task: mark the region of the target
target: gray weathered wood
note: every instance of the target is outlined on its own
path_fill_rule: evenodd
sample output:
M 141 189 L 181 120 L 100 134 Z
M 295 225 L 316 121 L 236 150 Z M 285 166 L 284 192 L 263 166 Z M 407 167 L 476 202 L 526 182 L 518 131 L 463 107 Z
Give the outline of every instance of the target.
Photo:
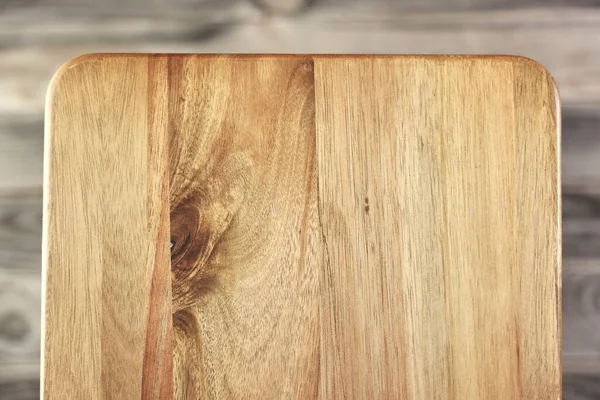
M 311 0 L 252 0 L 257 6 L 263 9 L 268 13 L 283 14 L 287 15 L 300 12 L 305 11 L 317 1 Z
M 585 352 L 575 353 L 571 352 L 563 353 L 563 374 L 567 373 L 578 374 L 593 374 L 600 377 L 600 354 L 595 352 L 587 351 Z
M 5 192 L 2 188 L 10 188 L 18 193 L 34 188 L 41 194 L 43 162 L 43 124 L 42 115 L 38 114 L 13 117 L 9 116 L 0 117 L 0 198 Z M 2 234 L 0 229 L 0 253 L 2 250 Z
M 32 278 L 39 279 L 41 256 L 42 210 L 42 202 L 41 187 L 31 190 L 16 190 L 12 191 L 0 190 L 0 270 L 16 274 L 29 273 Z
M 593 372 L 600 373 L 600 257 L 590 259 L 565 259 L 563 270 L 563 369 L 567 372 Z
M 596 374 L 563 374 L 563 400 L 595 400 L 600 399 L 600 377 Z
M 565 125 L 564 135 L 572 137 L 563 141 L 563 159 L 578 159 L 577 155 L 584 153 L 579 158 L 586 158 L 590 168 L 595 166 L 595 171 L 581 172 L 577 170 L 571 171 L 573 167 L 567 164 L 563 168 L 563 191 L 562 195 L 563 205 L 563 258 L 600 258 L 600 178 L 600 148 L 597 144 L 600 139 L 600 135 L 595 141 L 591 141 L 589 147 L 593 149 L 592 144 L 596 144 L 596 153 L 585 151 L 583 147 L 574 147 L 568 145 L 569 140 L 580 141 L 582 136 L 587 136 L 586 130 L 579 129 L 581 125 L 573 126 Z M 586 184 L 578 184 L 582 179 L 587 179 Z M 570 118 L 568 113 L 565 119 Z M 567 265 L 564 270 L 568 272 Z
M 578 187 L 587 187 L 600 193 L 600 103 L 593 103 L 577 106 L 566 103 L 564 107 L 562 122 L 563 133 L 562 140 L 562 174 L 563 182 L 568 183 L 576 192 Z M 596 217 L 600 213 L 596 202 Z
M 384 8 L 396 10 L 412 11 L 416 10 L 423 11 L 437 11 L 446 9 L 496 9 L 517 8 L 541 6 L 548 7 L 573 6 L 584 7 L 594 7 L 600 5 L 600 1 L 596 0 L 404 0 L 400 1 L 394 0 L 369 0 L 368 3 L 362 0 L 320 0 L 318 4 L 325 5 L 351 7 L 353 6 L 375 8 Z
M 41 282 L 39 274 L 9 274 L 5 271 L 0 270 L 0 364 L 27 363 L 34 363 L 39 361 L 40 351 L 41 311 Z
M 361 8 L 369 10 L 382 9 L 407 12 L 412 11 L 428 12 L 446 10 L 492 10 L 543 6 L 548 7 L 574 6 L 581 7 L 596 7 L 600 4 L 599 0 L 401 0 L 371 0 L 367 2 L 363 0 L 249 0 L 269 12 L 280 12 L 285 14 L 304 10 L 310 6 L 315 6 L 317 13 L 321 7 L 334 7 L 338 9 L 349 8 Z M 230 7 L 234 4 L 241 2 L 240 0 L 125 0 L 107 0 L 100 2 L 89 0 L 26 0 L 16 1 L 4 0 L 0 5 L 0 10 L 6 13 L 26 7 L 30 11 L 53 11 L 57 13 L 83 14 L 88 15 L 98 14 L 107 15 L 134 15 L 142 13 L 149 13 L 185 11 L 199 14 L 210 13 Z
M 563 337 L 564 399 L 587 400 L 600 398 L 600 300 L 600 124 L 600 43 L 600 0 L 317 0 L 306 12 L 284 17 L 262 13 L 248 0 L 153 0 L 149 3 L 142 0 L 62 0 L 0 1 L 0 399 L 16 400 L 38 398 L 40 290 L 41 197 L 44 98 L 47 84 L 54 71 L 65 61 L 84 52 L 249 52 L 496 53 L 524 55 L 538 60 L 552 72 L 558 81 L 564 106 L 562 148 L 564 254 L 563 311 Z M 306 0 L 283 0 L 289 5 Z
M 600 398 L 600 379 L 597 375 L 589 374 L 565 374 L 563 378 L 563 400 L 595 400 Z M 0 380 L 0 397 L 4 400 L 30 400 L 39 399 L 39 379 L 33 377 L 25 378 L 9 380 L 4 381 Z
M 84 21 L 80 18 L 61 16 L 51 19 L 20 18 L 0 23 L 0 115 L 39 115 L 43 109 L 45 89 L 52 74 L 66 60 L 82 53 L 97 52 L 199 52 L 394 53 L 496 53 L 525 55 L 539 61 L 553 73 L 559 83 L 563 99 L 568 102 L 600 102 L 600 77 L 595 66 L 600 65 L 600 47 L 596 40 L 600 24 L 600 9 L 590 8 L 543 9 L 425 14 L 409 14 L 379 10 L 364 12 L 326 8 L 317 13 L 307 13 L 294 18 L 261 18 L 254 8 L 234 7 L 236 11 L 232 17 L 221 22 L 206 25 L 191 18 L 139 17 L 133 20 L 116 18 L 105 19 L 93 18 Z
M 129 17 L 140 15 L 163 15 L 194 14 L 196 18 L 205 18 L 216 15 L 244 0 L 104 0 L 100 2 L 93 0 L 1 0 L 0 5 L 0 13 L 12 18 L 26 13 L 33 16 L 44 15 L 48 17 L 59 15 L 67 15 L 83 17 L 98 16 L 106 17 L 123 16 Z
M 563 112 L 563 134 L 562 139 L 563 161 L 563 254 L 565 258 L 563 268 L 563 371 L 573 373 L 600 374 L 600 327 L 600 250 L 600 159 L 600 121 L 598 108 L 593 106 L 574 107 L 566 106 Z M 585 387 L 590 381 L 590 375 L 580 379 L 577 374 L 565 379 L 565 398 L 578 399 L 593 399 Z M 583 391 L 578 391 L 580 385 L 584 385 Z
M 35 364 L 23 364 L 19 365 L 7 366 L 0 365 L 0 399 L 5 400 L 35 400 L 40 398 L 40 390 L 39 365 Z
M 600 367 L 600 336 L 593 334 L 599 327 L 600 309 L 595 308 L 590 296 L 600 296 L 600 251 L 600 185 L 571 183 L 579 172 L 570 170 L 567 163 L 564 173 L 563 198 L 565 273 L 564 285 L 564 360 L 565 370 L 588 372 Z M 22 326 L 28 326 L 39 316 L 39 302 L 41 223 L 41 188 L 32 189 L 0 189 L 0 271 L 4 271 L 4 284 L 0 286 L 4 306 L 0 315 L 0 323 L 5 320 L 8 327 L 4 330 L 0 329 L 0 337 L 5 337 L 3 346 L 0 338 L 0 354 L 2 362 L 24 358 L 35 359 L 38 351 L 36 341 L 25 341 L 26 345 L 15 345 L 18 339 L 9 340 L 10 336 L 25 335 Z M 580 107 L 566 106 L 563 115 L 563 135 L 564 159 L 576 159 L 583 151 L 589 158 L 589 167 L 600 163 L 592 150 L 586 152 L 598 142 L 595 138 L 597 126 L 593 107 L 587 106 Z M 41 175 L 41 151 L 42 129 L 41 122 L 34 120 L 31 124 L 2 122 L 3 139 L 12 146 L 0 147 L 0 158 L 9 159 L 15 154 L 14 149 L 27 149 L 32 152 L 25 155 L 22 165 L 37 164 Z M 12 169 L 15 176 L 26 176 L 20 170 Z M 15 278 L 20 289 L 13 289 Z M 595 152 L 600 155 L 600 148 Z
M 584 220 L 586 219 L 563 219 L 563 257 L 600 257 L 600 219 Z

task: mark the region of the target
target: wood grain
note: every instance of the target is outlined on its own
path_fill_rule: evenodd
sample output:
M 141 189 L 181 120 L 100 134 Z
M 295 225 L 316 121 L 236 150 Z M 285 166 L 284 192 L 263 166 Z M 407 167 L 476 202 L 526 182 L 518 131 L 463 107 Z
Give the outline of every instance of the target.
M 45 399 L 89 399 L 158 398 L 156 393 L 171 390 L 172 365 L 170 332 L 171 320 L 168 234 L 169 230 L 168 203 L 167 158 L 163 114 L 148 104 L 148 99 L 160 94 L 162 82 L 156 83 L 152 72 L 161 59 L 149 63 L 147 57 L 92 57 L 78 58 L 64 66 L 55 77 L 50 89 L 47 118 L 46 171 L 44 210 L 45 325 L 42 386 Z
M 36 377 L 31 377 L 27 379 L 18 380 L 16 379 L 9 381 L 0 381 L 0 395 L 3 400 L 26 400 L 39 399 L 39 379 Z
M 377 398 L 456 399 L 487 398 L 554 399 L 560 398 L 561 298 L 558 103 L 553 79 L 537 62 L 509 57 L 93 55 L 68 63 L 54 79 L 49 98 L 45 222 L 46 314 L 43 385 L 46 398 Z
M 319 281 L 322 252 L 317 210 L 315 172 L 314 93 L 312 60 L 307 58 L 245 57 L 171 57 L 169 74 L 171 131 L 171 236 L 173 244 L 173 302 L 175 339 L 175 398 L 298 398 L 317 396 L 319 370 Z
M 322 339 L 323 343 L 321 384 L 326 398 L 508 398 L 547 399 L 560 397 L 560 282 L 557 133 L 555 88 L 549 75 L 535 63 L 522 59 L 410 58 L 374 58 L 319 58 L 316 64 L 317 141 L 322 221 L 329 257 L 325 273 L 330 283 L 324 290 Z
M 598 198 L 600 194 L 600 169 L 598 163 L 600 152 L 600 121 L 599 104 L 575 104 L 563 111 L 563 129 L 564 133 L 562 147 L 562 174 L 564 184 L 568 186 L 570 194 L 576 196 L 580 193 L 580 200 L 589 199 L 588 204 L 591 205 L 598 202 Z M 596 210 L 590 217 L 598 219 L 600 215 L 599 206 L 591 207 L 589 211 Z M 569 219 L 572 216 L 564 216 Z
M 7 367 L 0 365 L 0 398 L 4 400 L 35 400 L 40 399 L 40 387 L 39 374 L 40 368 L 39 364 L 20 364 Z

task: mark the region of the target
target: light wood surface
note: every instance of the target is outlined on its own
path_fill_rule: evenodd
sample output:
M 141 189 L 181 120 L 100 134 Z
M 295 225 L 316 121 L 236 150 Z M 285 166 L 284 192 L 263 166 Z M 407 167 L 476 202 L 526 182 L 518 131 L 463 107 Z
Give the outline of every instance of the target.
M 172 392 L 172 363 L 168 187 L 167 146 L 164 110 L 153 107 L 152 98 L 159 96 L 164 83 L 152 81 L 152 68 L 160 63 L 160 57 L 149 63 L 146 57 L 106 58 L 93 56 L 82 58 L 63 67 L 54 78 L 50 88 L 47 117 L 43 260 L 45 269 L 45 316 L 42 385 L 45 399 L 79 399 L 168 398 Z
M 44 398 L 264 398 L 559 399 L 561 391 L 561 299 L 558 99 L 553 79 L 540 65 L 527 59 L 506 57 L 330 56 L 190 56 L 88 55 L 66 64 L 53 80 L 48 105 L 44 259 L 45 265 Z
M 322 376 L 328 398 L 405 398 L 424 399 L 559 398 L 560 354 L 560 282 L 556 93 L 550 77 L 535 63 L 521 59 L 413 58 L 318 59 L 316 70 L 318 157 L 322 222 L 328 250 L 327 275 L 332 283 L 323 294 L 328 302 L 320 310 L 327 324 L 322 335 L 326 369 Z
M 314 93 L 312 60 L 302 58 L 210 57 L 171 57 L 168 74 L 169 88 L 171 195 L 171 226 L 175 347 L 175 399 L 211 398 L 316 398 L 319 379 L 319 287 L 323 250 L 318 222 L 315 166 Z

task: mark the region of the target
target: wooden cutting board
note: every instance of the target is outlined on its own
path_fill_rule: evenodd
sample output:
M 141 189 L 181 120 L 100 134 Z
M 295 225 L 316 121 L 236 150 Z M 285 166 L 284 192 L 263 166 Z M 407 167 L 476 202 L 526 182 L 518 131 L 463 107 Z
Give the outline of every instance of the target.
M 45 399 L 561 399 L 561 297 L 559 141 L 559 108 L 555 83 L 547 71 L 531 60 L 514 57 L 400 56 L 131 55 L 86 55 L 63 65 L 51 83 L 47 104 L 44 235 L 45 313 L 42 391 Z

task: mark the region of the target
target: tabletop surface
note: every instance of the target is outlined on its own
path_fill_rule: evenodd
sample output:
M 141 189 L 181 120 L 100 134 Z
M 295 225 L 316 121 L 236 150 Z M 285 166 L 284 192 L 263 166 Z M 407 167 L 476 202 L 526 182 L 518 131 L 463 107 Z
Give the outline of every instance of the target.
M 44 225 L 45 310 L 42 389 L 46 399 L 83 398 L 261 398 L 560 399 L 561 305 L 559 135 L 559 106 L 553 78 L 538 63 L 519 57 L 138 55 L 85 55 L 63 66 L 52 81 L 47 107 Z

